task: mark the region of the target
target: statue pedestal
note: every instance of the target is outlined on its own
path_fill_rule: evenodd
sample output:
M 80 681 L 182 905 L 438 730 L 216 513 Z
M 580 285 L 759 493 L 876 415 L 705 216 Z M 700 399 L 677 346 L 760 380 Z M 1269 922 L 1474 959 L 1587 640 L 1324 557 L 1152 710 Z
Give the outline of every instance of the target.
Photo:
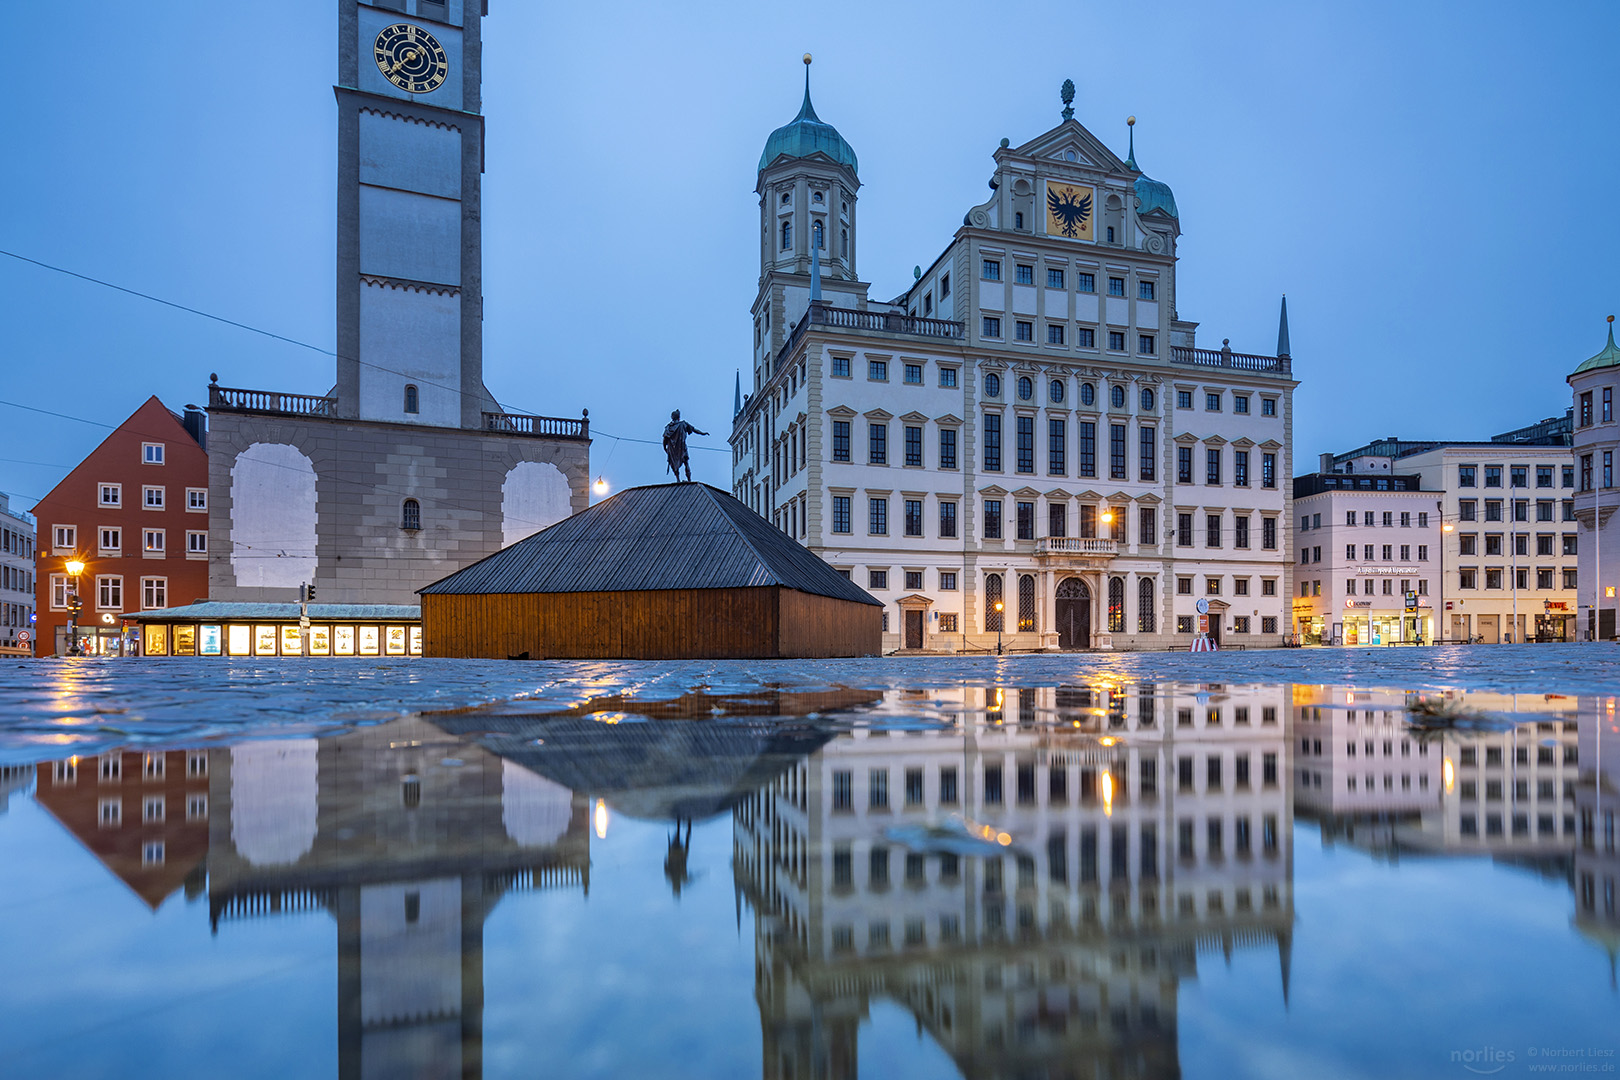
M 1041 639 L 1041 648 L 1045 651 L 1059 651 L 1059 634 L 1056 632 L 1047 632 L 1040 635 Z

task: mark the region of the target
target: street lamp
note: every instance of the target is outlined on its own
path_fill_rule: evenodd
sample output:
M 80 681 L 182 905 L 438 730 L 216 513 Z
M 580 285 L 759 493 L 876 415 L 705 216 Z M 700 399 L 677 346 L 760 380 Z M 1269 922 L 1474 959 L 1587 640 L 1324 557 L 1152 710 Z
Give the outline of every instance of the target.
M 77 617 L 82 609 L 82 603 L 79 592 L 79 578 L 85 568 L 84 561 L 71 557 L 65 564 L 65 569 L 72 579 L 72 590 L 68 599 L 68 610 L 69 656 L 79 656 L 84 655 L 79 646 L 76 623 Z
M 1441 605 L 1439 616 L 1439 632 L 1438 639 L 1441 644 L 1445 643 L 1451 619 L 1448 599 L 1449 593 L 1445 568 L 1445 561 L 1448 535 L 1455 530 L 1455 525 L 1441 517 L 1442 541 L 1440 545 L 1440 591 L 1439 601 Z M 1437 503 L 1441 508 L 1443 516 L 1443 503 Z
M 997 616 L 997 655 L 999 656 L 1003 654 L 1002 643 L 1002 638 L 1004 602 L 998 599 L 993 606 Z

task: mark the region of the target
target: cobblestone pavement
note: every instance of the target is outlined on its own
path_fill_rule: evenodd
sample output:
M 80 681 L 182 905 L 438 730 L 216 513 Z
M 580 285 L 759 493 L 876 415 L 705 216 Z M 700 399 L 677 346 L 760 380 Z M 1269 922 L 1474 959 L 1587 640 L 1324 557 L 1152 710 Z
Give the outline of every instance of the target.
M 1579 644 L 1253 650 L 1212 653 L 1108 653 L 794 661 L 615 662 L 418 660 L 201 660 L 47 659 L 0 664 L 0 763 L 17 764 L 69 752 L 93 753 L 106 746 L 189 741 L 205 738 L 280 737 L 325 732 L 413 713 L 509 704 L 528 712 L 576 706 L 594 697 L 621 695 L 661 701 L 701 687 L 711 693 L 738 694 L 763 689 L 815 690 L 836 687 L 925 690 L 974 683 L 1040 687 L 1111 678 L 1130 682 L 1306 683 L 1416 690 L 1464 689 L 1539 694 L 1620 693 L 1620 645 Z

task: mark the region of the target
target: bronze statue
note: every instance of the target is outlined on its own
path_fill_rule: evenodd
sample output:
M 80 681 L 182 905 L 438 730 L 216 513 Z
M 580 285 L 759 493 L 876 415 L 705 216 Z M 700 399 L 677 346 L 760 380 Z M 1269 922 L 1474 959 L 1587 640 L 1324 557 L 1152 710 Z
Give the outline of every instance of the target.
M 708 436 L 707 432 L 701 431 L 681 420 L 679 409 L 672 411 L 672 420 L 665 428 L 663 436 L 663 445 L 666 452 L 668 467 L 679 482 L 681 467 L 685 465 L 688 483 L 692 478 L 686 444 L 686 435 L 691 434 Z

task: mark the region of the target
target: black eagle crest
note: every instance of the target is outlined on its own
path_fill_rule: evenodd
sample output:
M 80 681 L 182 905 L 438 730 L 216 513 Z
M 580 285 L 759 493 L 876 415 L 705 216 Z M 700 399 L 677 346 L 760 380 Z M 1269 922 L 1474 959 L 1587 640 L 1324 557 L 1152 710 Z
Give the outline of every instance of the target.
M 1064 190 L 1048 189 L 1048 206 L 1050 214 L 1059 224 L 1063 235 L 1070 238 L 1079 236 L 1091 216 L 1092 206 L 1092 196 L 1088 193 L 1077 197 L 1077 193 L 1071 189 Z

